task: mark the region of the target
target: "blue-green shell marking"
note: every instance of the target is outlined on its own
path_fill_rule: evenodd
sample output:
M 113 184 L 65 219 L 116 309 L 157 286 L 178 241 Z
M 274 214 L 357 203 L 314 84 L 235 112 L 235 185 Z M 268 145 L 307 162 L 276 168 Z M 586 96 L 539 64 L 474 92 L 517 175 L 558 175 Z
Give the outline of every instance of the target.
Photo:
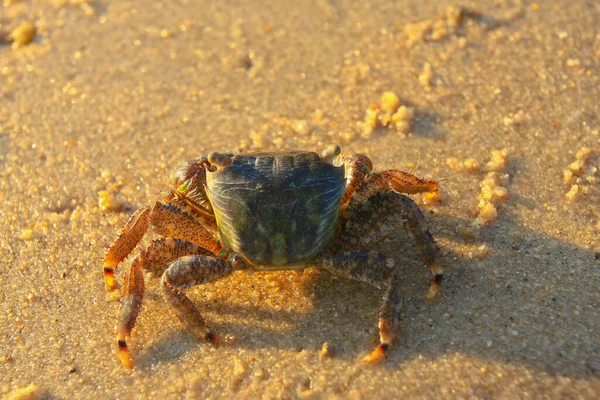
M 234 156 L 231 165 L 213 172 L 207 172 L 207 195 L 213 207 L 222 240 L 226 246 L 245 257 L 253 266 L 267 268 L 298 264 L 308 261 L 332 241 L 336 233 L 340 202 L 346 187 L 343 167 L 337 167 L 322 161 L 317 153 L 305 152 L 291 152 L 282 154 L 262 153 Z

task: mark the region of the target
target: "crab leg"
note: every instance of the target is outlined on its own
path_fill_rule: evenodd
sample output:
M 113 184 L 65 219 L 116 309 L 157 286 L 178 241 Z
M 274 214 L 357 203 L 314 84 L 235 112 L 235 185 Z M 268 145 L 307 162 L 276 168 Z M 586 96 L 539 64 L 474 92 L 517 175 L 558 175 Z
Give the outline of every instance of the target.
M 171 262 L 181 257 L 191 255 L 200 255 L 211 256 L 214 254 L 202 247 L 188 241 L 172 238 L 162 238 L 153 241 L 151 245 L 142 251 L 139 257 L 144 259 L 143 269 L 150 272 L 156 277 L 160 277 L 168 267 Z
M 202 226 L 193 216 L 174 205 L 156 202 L 152 209 L 151 219 L 151 223 L 157 234 L 167 237 L 172 237 L 185 240 L 198 245 L 214 254 L 218 253 L 221 249 L 218 242 L 209 231 Z
M 380 173 L 375 172 L 371 173 L 360 183 L 342 216 L 342 220 L 347 221 L 355 210 L 369 198 L 378 193 L 386 193 L 393 190 L 399 193 L 415 194 L 425 192 L 433 192 L 437 191 L 437 181 L 421 179 L 413 175 L 397 170 L 388 170 Z
M 421 257 L 433 275 L 430 287 L 426 297 L 430 301 L 438 294 L 443 274 L 443 263 L 438 246 L 427 228 L 423 215 L 417 205 L 408 197 L 395 192 L 379 193 L 372 196 L 358 207 L 349 218 L 344 231 L 338 242 L 338 246 L 344 249 L 354 249 L 367 248 L 391 232 L 401 227 L 414 238 Z
M 388 284 L 388 288 L 385 294 L 380 308 L 378 324 L 380 339 L 380 344 L 368 355 L 363 358 L 363 362 L 370 364 L 374 364 L 382 360 L 393 341 L 399 329 L 401 318 L 401 310 L 403 303 L 403 298 L 400 290 L 401 288 L 400 280 L 395 271 L 392 275 Z
M 379 329 L 380 343 L 363 361 L 367 363 L 375 363 L 381 360 L 392 343 L 400 324 L 400 312 L 402 305 L 402 297 L 400 291 L 400 281 L 393 268 L 394 264 L 393 260 L 373 251 L 360 250 L 342 253 L 322 258 L 316 266 L 320 266 L 335 275 L 368 283 L 377 287 L 383 284 L 387 285 L 387 290 L 383 298 L 379 314 Z
M 153 226 L 159 235 L 182 239 L 196 244 L 214 253 L 220 251 L 220 247 L 216 239 L 199 223 L 189 214 L 173 205 L 156 202 L 152 207 L 148 206 L 140 209 L 132 216 L 123 229 L 121 234 L 111 246 L 104 260 L 104 275 L 107 288 L 114 289 L 116 285 L 114 278 L 114 270 L 124 258 L 125 259 L 145 234 L 149 225 Z
M 116 286 L 114 275 L 114 270 L 118 265 L 133 249 L 141 239 L 147 230 L 149 222 L 149 216 L 151 209 L 147 206 L 136 211 L 128 221 L 122 230 L 121 234 L 111 246 L 104 260 L 104 275 L 107 288 L 113 290 Z
M 351 155 L 339 155 L 334 161 L 334 165 L 344 165 L 345 167 L 346 189 L 341 201 L 342 206 L 348 203 L 357 189 L 373 168 L 371 160 L 367 156 L 360 154 L 353 154 Z
M 167 238 L 153 241 L 149 247 L 143 250 L 139 256 L 133 261 L 125 278 L 122 290 L 122 297 L 117 320 L 116 331 L 119 357 L 126 368 L 131 369 L 132 361 L 127 348 L 126 339 L 130 334 L 135 324 L 142 302 L 144 290 L 144 278 L 142 269 L 149 270 L 155 274 L 164 271 L 170 262 L 183 256 L 192 255 L 201 255 L 212 254 L 207 250 L 189 242 L 178 239 Z
M 144 291 L 144 279 L 142 269 L 143 262 L 140 257 L 133 262 L 125 279 L 122 291 L 121 305 L 119 310 L 116 328 L 116 333 L 118 349 L 118 355 L 123 365 L 128 369 L 132 369 L 132 361 L 128 351 L 126 340 L 134 326 L 140 309 Z
M 199 311 L 183 292 L 186 287 L 212 282 L 231 274 L 235 270 L 242 269 L 246 267 L 240 257 L 234 255 L 228 259 L 209 256 L 189 256 L 180 258 L 173 262 L 164 273 L 161 281 L 164 297 L 188 331 L 193 335 L 198 338 L 213 342 L 219 339 L 208 329 L 204 320 Z
M 438 189 L 438 182 L 434 180 L 428 180 L 419 178 L 414 175 L 398 170 L 387 170 L 380 173 L 382 176 L 394 190 L 400 193 L 412 194 L 428 192 L 436 192 Z

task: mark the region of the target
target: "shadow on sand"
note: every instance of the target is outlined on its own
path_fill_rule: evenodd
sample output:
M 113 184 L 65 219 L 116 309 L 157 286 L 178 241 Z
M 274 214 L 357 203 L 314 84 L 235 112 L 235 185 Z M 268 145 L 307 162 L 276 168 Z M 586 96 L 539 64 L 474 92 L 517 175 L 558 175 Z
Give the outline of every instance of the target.
M 509 216 L 490 228 L 483 229 L 477 239 L 466 240 L 454 232 L 463 221 L 438 215 L 431 221 L 433 234 L 455 244 L 443 250 L 449 265 L 441 294 L 433 303 L 425 303 L 428 274 L 417 258 L 400 256 L 412 253 L 411 242 L 401 231 L 381 245 L 379 250 L 406 262 L 398 262 L 404 274 L 405 303 L 403 313 L 403 326 L 396 343 L 380 366 L 394 368 L 420 356 L 434 359 L 438 356 L 457 353 L 492 362 L 519 364 L 555 375 L 585 378 L 600 376 L 597 305 L 592 295 L 598 290 L 592 269 L 598 266 L 598 255 L 555 238 L 523 229 Z M 230 334 L 236 337 L 234 347 L 255 348 L 288 348 L 298 351 L 305 349 L 316 353 L 326 341 L 334 349 L 336 358 L 357 361 L 377 344 L 377 314 L 383 291 L 366 284 L 339 279 L 321 271 L 300 290 L 312 297 L 313 309 L 308 312 L 278 311 L 198 300 L 201 288 L 190 296 L 200 310 L 208 314 L 230 315 L 235 320 L 248 322 L 217 324 L 208 320 L 209 325 L 218 334 Z M 188 351 L 208 344 L 198 342 L 182 330 L 178 333 L 165 337 L 137 355 L 139 368 L 146 369 L 157 363 L 178 360 Z M 490 254 L 482 259 L 472 259 L 452 253 L 452 249 L 487 245 Z M 274 330 L 263 328 L 268 322 L 282 323 L 290 328 Z M 580 292 L 582 279 L 587 292 Z

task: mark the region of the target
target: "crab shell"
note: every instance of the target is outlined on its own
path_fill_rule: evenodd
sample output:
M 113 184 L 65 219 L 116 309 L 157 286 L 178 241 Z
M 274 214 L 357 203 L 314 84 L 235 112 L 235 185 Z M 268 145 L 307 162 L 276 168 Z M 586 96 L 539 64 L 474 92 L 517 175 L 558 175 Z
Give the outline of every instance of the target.
M 281 153 L 258 153 L 233 156 L 229 165 L 206 172 L 206 193 L 213 208 L 222 242 L 229 248 L 242 256 L 257 269 L 289 269 L 300 268 L 332 242 L 336 234 L 341 200 L 346 187 L 343 166 L 337 167 L 325 161 L 315 152 L 298 152 Z

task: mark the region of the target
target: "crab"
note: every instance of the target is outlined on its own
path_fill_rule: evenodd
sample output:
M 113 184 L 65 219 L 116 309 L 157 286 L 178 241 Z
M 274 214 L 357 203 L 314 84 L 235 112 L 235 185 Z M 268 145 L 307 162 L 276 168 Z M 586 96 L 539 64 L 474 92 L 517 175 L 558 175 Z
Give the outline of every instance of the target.
M 363 154 L 343 155 L 339 146 L 331 146 L 320 154 L 306 151 L 266 152 L 245 154 L 213 153 L 181 163 L 172 174 L 172 186 L 162 194 L 163 200 L 135 211 L 104 258 L 104 277 L 108 290 L 116 289 L 115 269 L 133 250 L 151 225 L 162 238 L 155 240 L 134 259 L 124 280 L 116 330 L 118 355 L 123 365 L 130 370 L 133 364 L 126 341 L 132 330 L 141 307 L 144 290 L 144 269 L 160 276 L 164 298 L 189 332 L 197 338 L 215 343 L 219 339 L 207 326 L 199 311 L 185 294 L 183 289 L 221 279 L 239 270 L 296 270 L 312 267 L 321 268 L 335 275 L 387 288 L 379 312 L 379 345 L 362 360 L 373 364 L 383 359 L 399 328 L 401 302 L 400 277 L 393 259 L 368 248 L 401 226 L 412 236 L 422 259 L 433 275 L 426 298 L 433 299 L 440 290 L 443 263 L 438 246 L 429 232 L 422 214 L 415 202 L 401 193 L 437 192 L 437 181 L 423 179 L 399 170 L 374 171 L 371 160 Z

